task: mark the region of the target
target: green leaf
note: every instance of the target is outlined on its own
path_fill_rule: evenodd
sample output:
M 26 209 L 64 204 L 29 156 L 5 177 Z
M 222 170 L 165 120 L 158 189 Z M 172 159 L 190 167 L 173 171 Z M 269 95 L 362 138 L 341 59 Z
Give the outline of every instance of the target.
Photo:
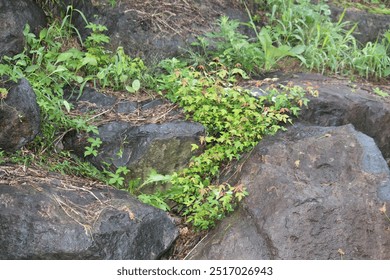
M 66 52 L 62 53 L 58 56 L 55 64 L 66 61 L 73 57 L 73 53 L 69 52 Z
M 77 83 L 82 84 L 84 80 L 85 79 L 81 76 L 75 76 L 75 79 Z
M 191 144 L 191 151 L 193 151 L 199 149 L 199 146 L 195 144 Z
M 64 100 L 63 99 L 63 104 L 65 107 L 68 113 L 69 113 L 71 109 L 71 105 L 68 101 Z
M 306 47 L 303 45 L 298 45 L 294 47 L 289 51 L 295 55 L 297 55 L 301 54 L 305 51 Z
M 132 87 L 134 91 L 138 91 L 139 90 L 141 85 L 139 80 L 137 79 L 132 82 Z
M 25 72 L 30 73 L 34 72 L 41 67 L 38 65 L 31 65 L 27 67 L 26 66 Z
M 125 86 L 125 88 L 128 92 L 132 93 L 136 92 L 135 91 L 132 86 Z
M 93 66 L 97 66 L 98 63 L 96 58 L 92 56 L 87 56 L 82 59 L 82 66 L 89 65 Z

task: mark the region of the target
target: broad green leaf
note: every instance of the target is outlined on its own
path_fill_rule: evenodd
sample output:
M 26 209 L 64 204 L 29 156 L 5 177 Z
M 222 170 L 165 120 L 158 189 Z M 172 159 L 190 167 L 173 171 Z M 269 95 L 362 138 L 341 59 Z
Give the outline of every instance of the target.
M 125 86 L 125 88 L 128 92 L 132 93 L 136 92 L 135 91 L 132 86 Z
M 31 65 L 27 67 L 26 66 L 25 72 L 30 73 L 34 72 L 38 69 L 39 69 L 40 66 L 38 65 Z
M 84 66 L 85 65 L 97 66 L 98 63 L 97 62 L 96 58 L 92 56 L 87 56 L 82 59 L 82 63 L 80 63 Z
M 63 104 L 65 107 L 65 108 L 67 111 L 69 113 L 71 109 L 71 105 L 68 101 L 64 100 L 63 99 Z
M 302 54 L 305 50 L 307 48 L 303 45 L 298 45 L 294 47 L 289 51 L 292 53 L 296 55 Z
M 132 87 L 134 91 L 138 91 L 139 90 L 141 85 L 139 80 L 137 79 L 132 82 Z
M 73 54 L 69 52 L 64 52 L 66 53 L 61 53 L 58 57 L 56 61 L 56 64 L 60 62 L 63 62 L 69 60 L 72 56 L 73 58 Z

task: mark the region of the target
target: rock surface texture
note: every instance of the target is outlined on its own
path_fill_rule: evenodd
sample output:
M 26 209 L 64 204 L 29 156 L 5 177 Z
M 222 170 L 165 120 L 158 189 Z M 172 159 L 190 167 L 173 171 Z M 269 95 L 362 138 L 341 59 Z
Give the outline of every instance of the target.
M 390 158 L 390 104 L 388 100 L 381 98 L 373 93 L 371 88 L 362 85 L 350 83 L 346 80 L 341 80 L 330 78 L 317 74 L 302 74 L 288 80 L 294 83 L 304 86 L 310 86 L 319 90 L 319 96 L 315 97 L 309 96 L 310 101 L 308 107 L 301 112 L 299 119 L 304 120 L 312 124 L 323 126 L 336 126 L 352 123 L 357 130 L 362 132 L 373 138 L 386 159 Z
M 4 86 L 8 91 L 5 98 L 0 99 L 0 149 L 5 151 L 12 152 L 22 147 L 29 142 L 33 140 L 40 130 L 40 110 L 36 100 L 36 96 L 33 90 L 27 80 L 22 79 L 16 84 L 10 83 Z
M 177 57 L 187 53 L 191 43 L 195 41 L 197 35 L 200 35 L 215 29 L 214 23 L 223 15 L 226 15 L 233 19 L 237 19 L 243 21 L 249 21 L 248 16 L 244 6 L 237 0 L 207 1 L 160 1 L 156 0 L 146 1 L 116 1 L 116 5 L 110 6 L 106 0 L 99 0 L 93 1 L 93 5 L 89 0 L 84 2 L 79 1 L 75 1 L 75 6 L 83 12 L 87 17 L 91 21 L 103 24 L 108 27 L 108 32 L 110 35 L 113 49 L 119 46 L 123 46 L 126 53 L 135 56 L 140 56 L 149 64 L 156 64 L 164 58 Z M 82 30 L 85 24 L 82 20 L 76 19 L 76 27 Z
M 188 259 L 370 259 L 390 259 L 390 223 L 380 210 L 386 202 L 390 202 L 390 175 L 388 167 L 373 139 L 355 130 L 352 125 L 336 127 L 307 127 L 298 125 L 290 128 L 288 132 L 280 133 L 275 136 L 265 138 L 253 151 L 248 158 L 238 165 L 241 171 L 235 179 L 236 183 L 246 185 L 250 194 L 244 201 L 239 210 L 223 221 L 189 254 Z
M 368 42 L 374 42 L 384 34 L 390 27 L 390 15 L 382 14 L 375 14 L 364 11 L 353 9 L 347 9 L 344 16 L 343 20 L 348 21 L 352 23 L 349 27 L 351 29 L 356 22 L 357 26 L 354 32 L 354 35 L 358 41 L 364 45 Z M 344 11 L 344 8 L 334 7 L 336 6 L 331 5 L 331 16 L 336 23 Z
M 38 7 L 34 1 L 30 0 L 20 0 L 16 1 L 12 0 L 0 0 L 0 58 L 5 55 L 12 56 L 17 54 L 23 51 L 24 41 L 23 30 L 26 24 L 29 24 L 31 31 L 36 32 L 42 27 L 46 26 L 46 19 L 42 10 Z
M 46 174 L 30 169 L 23 171 L 14 166 L 0 166 L 0 259 L 137 259 L 142 260 L 156 259 L 169 248 L 178 235 L 175 225 L 165 212 L 143 204 L 126 193 L 106 186 L 89 183 L 83 183 L 77 178 L 70 178 L 53 174 Z
M 125 166 L 129 169 L 128 179 L 146 179 L 152 169 L 161 174 L 168 174 L 185 167 L 194 154 L 191 150 L 191 144 L 199 144 L 199 137 L 204 134 L 205 128 L 197 123 L 186 121 L 174 105 L 161 99 L 147 100 L 139 102 L 124 101 L 87 89 L 76 104 L 78 110 L 83 111 L 101 110 L 112 113 L 104 115 L 104 122 L 99 125 L 99 134 L 93 137 L 99 137 L 102 143 L 98 150 L 97 156 L 86 158 L 99 169 L 110 167 L 114 172 L 118 167 Z M 89 145 L 87 141 L 88 136 L 74 133 L 70 133 L 65 139 L 65 148 L 74 152 L 80 157 L 84 157 L 85 147 Z M 87 108 L 82 106 L 88 104 Z

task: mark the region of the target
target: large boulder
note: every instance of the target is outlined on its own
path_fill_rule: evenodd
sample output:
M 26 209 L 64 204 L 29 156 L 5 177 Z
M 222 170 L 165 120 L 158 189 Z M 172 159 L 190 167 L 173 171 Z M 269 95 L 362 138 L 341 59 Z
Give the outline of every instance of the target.
M 94 182 L 86 181 L 79 178 L 73 178 L 32 169 L 25 170 L 18 166 L 0 166 L 0 259 L 117 259 L 142 260 L 158 259 L 171 245 L 178 235 L 178 231 L 171 219 L 166 213 L 153 207 L 143 204 L 125 192 Z
M 303 86 L 308 86 L 318 89 L 319 93 L 318 97 L 308 96 L 310 100 L 308 107 L 303 109 L 299 118 L 312 124 L 323 126 L 337 126 L 351 123 L 358 130 L 373 138 L 386 159 L 390 158 L 390 105 L 387 100 L 374 94 L 372 87 L 368 85 L 351 84 L 348 80 L 337 79 L 324 76 L 317 74 L 301 74 L 287 80 Z
M 237 164 L 241 171 L 235 177 L 231 183 L 242 184 L 247 187 L 249 195 L 243 202 L 240 209 L 224 220 L 189 254 L 188 259 L 390 259 L 390 222 L 384 214 L 386 205 L 390 200 L 390 173 L 387 165 L 373 139 L 358 131 L 351 125 L 336 127 L 318 127 L 297 125 L 272 137 L 266 137 L 250 154 L 248 158 Z
M 36 100 L 36 96 L 32 88 L 26 79 L 22 79 L 17 83 L 6 83 L 3 88 L 7 90 L 0 98 L 0 150 L 11 152 L 16 150 L 22 147 L 29 142 L 33 140 L 40 130 L 40 110 Z
M 30 24 L 31 31 L 37 32 L 42 27 L 46 26 L 46 19 L 42 10 L 36 5 L 35 1 L 29 0 L 20 0 L 16 1 L 12 0 L 0 0 L 0 60 L 3 55 L 12 56 L 23 51 L 24 45 L 24 41 L 23 30 L 26 24 Z

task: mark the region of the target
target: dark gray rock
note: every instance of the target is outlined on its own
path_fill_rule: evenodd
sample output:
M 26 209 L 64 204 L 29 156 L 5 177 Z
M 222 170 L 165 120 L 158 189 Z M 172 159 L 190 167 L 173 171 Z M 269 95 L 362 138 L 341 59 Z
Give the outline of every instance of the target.
M 135 112 L 138 108 L 138 104 L 136 102 L 128 101 L 119 101 L 117 105 L 117 112 L 121 114 L 127 113 L 131 113 Z
M 357 27 L 354 32 L 354 35 L 357 40 L 364 45 L 369 42 L 374 42 L 384 34 L 390 27 L 390 15 L 382 14 L 376 14 L 368 12 L 355 9 L 347 9 L 344 16 L 343 20 L 348 21 L 352 23 L 348 28 L 352 28 L 357 22 Z M 337 7 L 333 5 L 330 5 L 331 11 L 331 16 L 336 23 L 344 11 L 344 8 Z
M 313 74 L 303 74 L 290 80 L 294 83 L 305 86 L 309 85 L 319 90 L 319 97 L 309 96 L 310 101 L 308 107 L 303 109 L 299 118 L 313 124 L 323 126 L 334 126 L 352 123 L 356 129 L 366 134 L 375 139 L 375 141 L 385 158 L 390 158 L 390 104 L 387 99 L 381 98 L 373 93 L 371 88 L 362 89 L 360 85 L 351 83 L 346 80 L 340 80 L 319 75 Z
M 87 160 L 100 169 L 110 169 L 115 172 L 118 167 L 127 166 L 130 171 L 126 178 L 130 180 L 138 179 L 145 180 L 153 169 L 162 174 L 169 174 L 186 166 L 195 153 L 191 151 L 191 144 L 199 144 L 199 137 L 205 133 L 204 127 L 200 124 L 182 120 L 185 118 L 165 99 L 149 99 L 137 102 L 126 100 L 120 100 L 115 97 L 104 95 L 92 89 L 86 88 L 81 96 L 77 100 L 78 94 L 65 93 L 68 100 L 74 104 L 76 108 L 83 112 L 90 112 L 95 109 L 97 113 L 102 110 L 109 111 L 115 116 L 105 121 L 99 127 L 99 135 L 86 135 L 81 133 L 71 132 L 65 138 L 64 147 L 72 151 L 79 157 L 84 158 L 85 147 L 91 145 L 87 141 L 88 137 L 99 137 L 102 142 L 97 156 L 88 156 Z M 162 112 L 163 117 L 168 116 L 169 120 L 153 123 L 155 118 L 159 115 L 161 110 L 167 110 Z M 132 114 L 137 119 L 142 119 L 141 123 L 135 123 L 128 118 Z
M 224 220 L 189 254 L 188 259 L 379 259 L 390 259 L 390 223 L 380 211 L 381 206 L 390 201 L 390 173 L 387 165 L 373 139 L 355 130 L 352 125 L 336 127 L 307 127 L 298 125 L 272 137 L 266 137 L 251 153 L 248 159 L 238 163 L 241 171 L 235 177 L 231 183 L 242 184 L 247 187 L 249 195 L 243 202 L 240 209 Z
M 11 152 L 17 150 L 33 140 L 40 130 L 40 110 L 36 100 L 36 96 L 33 90 L 27 80 L 21 79 L 17 84 L 9 83 L 4 86 L 9 90 L 5 99 L 0 99 L 0 149 Z
M 25 173 L 20 169 L 16 177 L 11 180 L 10 176 L 18 167 L 0 166 L 0 259 L 118 259 L 141 260 L 158 259 L 171 245 L 178 236 L 178 231 L 171 219 L 166 213 L 153 207 L 143 204 L 125 192 L 91 182 L 82 182 L 82 180 L 54 174 L 44 174 L 39 177 L 40 172 L 29 170 Z
M 127 166 L 130 171 L 128 178 L 133 179 L 141 178 L 145 179 L 153 169 L 162 174 L 169 174 L 182 168 L 184 168 L 194 154 L 191 150 L 191 144 L 199 143 L 199 137 L 204 134 L 204 127 L 199 124 L 190 122 L 180 121 L 169 122 L 160 124 L 147 124 L 136 126 L 130 123 L 121 121 L 113 121 L 99 127 L 99 137 L 103 142 L 96 157 L 87 157 L 90 162 L 100 169 L 109 166 L 114 170 L 121 166 Z M 79 134 L 72 137 L 68 138 L 66 147 L 75 151 L 78 156 L 83 157 L 86 144 L 85 136 L 81 142 Z
M 237 19 L 241 21 L 248 21 L 248 16 L 244 6 L 238 0 L 208 1 L 202 1 L 198 0 L 194 1 L 177 3 L 154 0 L 146 2 L 142 1 L 117 1 L 113 8 L 106 0 L 97 0 L 92 2 L 88 0 L 86 1 L 75 1 L 75 7 L 83 12 L 88 19 L 93 22 L 102 24 L 108 27 L 108 34 L 111 38 L 111 46 L 114 51 L 119 46 L 123 46 L 126 53 L 134 57 L 140 57 L 144 59 L 147 64 L 153 65 L 165 58 L 182 56 L 187 53 L 190 48 L 190 44 L 194 42 L 197 36 L 209 31 L 215 30 L 214 22 L 222 15 L 227 15 L 231 18 Z M 83 30 L 85 23 L 75 15 L 77 29 Z M 250 9 L 255 4 L 249 4 Z M 85 35 L 89 32 L 81 32 Z
M 16 1 L 12 0 L 0 0 L 0 58 L 5 55 L 12 56 L 23 51 L 24 45 L 23 29 L 28 22 L 33 32 L 38 32 L 40 28 L 46 26 L 46 20 L 43 11 L 38 7 L 34 1 L 30 0 L 20 0 Z
M 83 112 L 87 112 L 91 110 L 91 108 L 100 108 L 107 109 L 114 106 L 118 102 L 117 98 L 103 94 L 99 92 L 92 88 L 87 87 L 83 89 L 81 95 L 79 90 L 72 90 L 68 88 L 64 91 L 64 98 L 75 106 L 75 108 Z M 125 114 L 130 112 L 124 111 Z

